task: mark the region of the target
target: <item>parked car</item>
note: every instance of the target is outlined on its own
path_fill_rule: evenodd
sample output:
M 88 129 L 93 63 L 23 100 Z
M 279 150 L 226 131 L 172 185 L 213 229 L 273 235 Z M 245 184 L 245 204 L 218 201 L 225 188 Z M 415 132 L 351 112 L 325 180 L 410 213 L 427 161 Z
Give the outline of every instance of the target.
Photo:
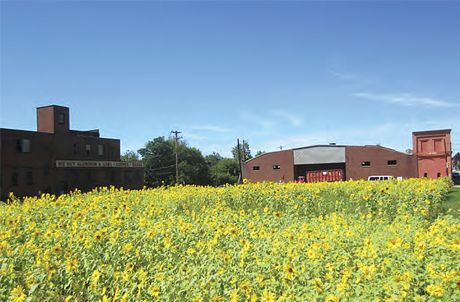
M 297 181 L 294 182 L 296 183 L 305 183 L 305 176 L 299 176 Z

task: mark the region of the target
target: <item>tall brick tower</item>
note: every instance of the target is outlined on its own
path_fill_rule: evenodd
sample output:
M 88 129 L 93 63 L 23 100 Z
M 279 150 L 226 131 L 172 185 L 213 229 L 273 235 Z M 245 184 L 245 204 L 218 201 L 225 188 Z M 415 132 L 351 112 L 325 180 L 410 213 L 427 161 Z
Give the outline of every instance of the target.
M 70 127 L 69 118 L 69 108 L 63 106 L 51 105 L 37 108 L 37 132 L 54 133 L 65 133 L 69 132 Z
M 451 164 L 452 151 L 451 144 L 451 129 L 444 129 L 441 130 L 413 132 L 413 152 L 417 159 L 417 171 L 418 177 L 437 178 L 444 176 L 449 176 L 450 178 L 452 169 Z

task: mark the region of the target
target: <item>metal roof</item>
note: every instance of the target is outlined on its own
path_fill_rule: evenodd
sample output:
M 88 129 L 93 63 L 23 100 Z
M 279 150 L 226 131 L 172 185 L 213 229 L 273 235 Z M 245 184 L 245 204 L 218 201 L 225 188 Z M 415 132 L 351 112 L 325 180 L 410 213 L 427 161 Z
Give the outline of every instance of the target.
M 315 146 L 303 148 L 293 149 L 294 165 L 314 164 L 337 163 L 345 163 L 345 146 L 338 146 L 331 145 L 327 146 Z

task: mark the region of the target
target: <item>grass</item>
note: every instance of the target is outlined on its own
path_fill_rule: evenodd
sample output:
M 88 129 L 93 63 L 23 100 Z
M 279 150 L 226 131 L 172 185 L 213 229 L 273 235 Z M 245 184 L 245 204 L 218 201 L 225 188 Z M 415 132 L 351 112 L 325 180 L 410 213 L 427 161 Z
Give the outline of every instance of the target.
M 459 213 L 460 207 L 460 187 L 452 187 L 449 193 L 445 202 L 443 202 L 443 210 L 446 214 L 450 209 L 452 211 L 451 214 L 456 217 L 460 217 L 460 211 Z

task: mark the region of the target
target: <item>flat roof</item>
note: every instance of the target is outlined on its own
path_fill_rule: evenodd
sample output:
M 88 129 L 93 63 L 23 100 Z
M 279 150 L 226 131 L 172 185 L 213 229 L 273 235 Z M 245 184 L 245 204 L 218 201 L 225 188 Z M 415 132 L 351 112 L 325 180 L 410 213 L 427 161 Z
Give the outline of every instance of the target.
M 451 132 L 451 129 L 442 129 L 438 130 L 433 130 L 419 131 L 413 132 L 413 135 L 418 135 L 435 134 L 447 134 Z

